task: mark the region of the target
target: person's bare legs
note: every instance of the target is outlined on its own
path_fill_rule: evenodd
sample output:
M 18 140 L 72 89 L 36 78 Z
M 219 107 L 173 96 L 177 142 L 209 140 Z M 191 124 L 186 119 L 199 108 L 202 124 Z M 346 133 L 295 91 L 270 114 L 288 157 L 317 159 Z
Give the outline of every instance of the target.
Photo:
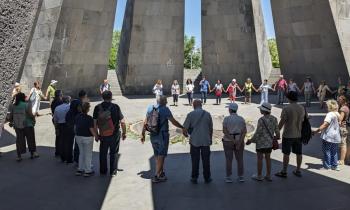
M 157 156 L 156 159 L 156 176 L 158 176 L 159 177 L 162 173 L 164 169 L 164 163 L 165 157 L 163 156 Z
M 344 165 L 346 156 L 347 154 L 347 147 L 346 145 L 342 145 L 340 148 L 340 158 L 339 163 L 340 165 Z
M 283 168 L 282 172 L 287 173 L 287 169 L 289 164 L 289 155 L 284 154 L 283 157 Z
M 271 162 L 270 153 L 266 153 L 268 154 L 265 154 L 266 166 L 266 177 L 271 177 Z
M 263 159 L 263 153 L 257 152 L 257 174 L 260 178 L 262 175 Z

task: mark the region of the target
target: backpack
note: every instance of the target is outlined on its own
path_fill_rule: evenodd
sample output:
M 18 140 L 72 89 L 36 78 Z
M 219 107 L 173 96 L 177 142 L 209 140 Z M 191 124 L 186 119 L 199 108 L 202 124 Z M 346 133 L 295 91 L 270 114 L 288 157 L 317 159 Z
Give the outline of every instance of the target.
M 101 103 L 98 107 L 99 111 L 98 110 L 97 126 L 99 130 L 100 136 L 105 137 L 112 136 L 114 133 L 116 129 L 115 128 L 115 124 L 113 123 L 112 116 L 111 107 L 112 109 L 112 105 L 111 103 L 107 109 L 105 109 L 101 106 L 103 105 Z
M 157 108 L 153 106 L 153 108 L 151 112 L 147 115 L 147 119 L 145 127 L 147 131 L 151 133 L 152 134 L 158 134 L 160 130 L 159 121 L 160 121 L 159 112 L 158 108 Z
M 305 113 L 304 120 L 302 124 L 301 136 L 301 140 L 304 145 L 307 145 L 312 138 L 312 131 L 310 122 L 308 118 L 308 115 L 305 108 Z
M 11 122 L 13 123 L 13 127 L 15 128 L 22 129 L 26 127 L 26 112 L 27 106 L 23 109 L 21 109 L 15 106 L 13 106 L 11 117 Z

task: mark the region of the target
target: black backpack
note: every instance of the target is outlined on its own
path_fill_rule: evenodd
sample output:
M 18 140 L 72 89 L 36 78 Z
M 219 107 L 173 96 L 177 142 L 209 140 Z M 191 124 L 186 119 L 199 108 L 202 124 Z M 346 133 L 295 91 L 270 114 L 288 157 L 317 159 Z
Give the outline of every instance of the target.
M 311 125 L 305 108 L 305 113 L 304 120 L 302 124 L 301 136 L 301 140 L 304 145 L 307 145 L 312 138 L 312 132 Z

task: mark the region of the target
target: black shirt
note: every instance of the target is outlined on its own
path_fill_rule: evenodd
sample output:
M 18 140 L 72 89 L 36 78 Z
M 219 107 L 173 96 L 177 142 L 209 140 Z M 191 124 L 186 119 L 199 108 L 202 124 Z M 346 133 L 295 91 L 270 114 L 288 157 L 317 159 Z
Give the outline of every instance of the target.
M 99 110 L 99 106 L 102 105 L 103 110 L 104 109 L 108 109 L 108 107 L 110 107 L 112 120 L 113 122 L 116 126 L 116 130 L 119 130 L 120 125 L 120 121 L 125 118 L 124 117 L 121 111 L 119 106 L 110 102 L 102 102 L 102 103 L 98 105 L 94 108 L 93 117 L 93 119 L 97 120 L 98 118 Z
M 91 132 L 90 133 L 90 128 L 94 128 L 94 124 L 93 119 L 92 117 L 86 114 L 78 114 L 75 119 L 75 131 L 77 136 L 89 137 L 93 136 Z
M 62 103 L 63 105 L 63 101 L 58 99 L 56 101 L 56 99 L 52 101 L 51 106 L 51 113 L 54 114 L 54 112 L 57 106 L 61 105 Z

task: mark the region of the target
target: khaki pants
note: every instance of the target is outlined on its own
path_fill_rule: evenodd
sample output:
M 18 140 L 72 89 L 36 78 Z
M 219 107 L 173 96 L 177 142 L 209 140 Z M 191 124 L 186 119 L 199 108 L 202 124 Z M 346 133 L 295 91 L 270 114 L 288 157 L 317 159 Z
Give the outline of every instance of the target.
M 244 162 L 243 158 L 244 150 L 244 143 L 241 143 L 241 144 L 238 149 L 234 143 L 235 142 L 227 141 L 223 141 L 223 145 L 226 159 L 226 173 L 227 177 L 231 176 L 232 174 L 232 169 L 233 155 L 234 153 L 237 163 L 237 175 L 239 176 L 243 176 L 244 174 Z

